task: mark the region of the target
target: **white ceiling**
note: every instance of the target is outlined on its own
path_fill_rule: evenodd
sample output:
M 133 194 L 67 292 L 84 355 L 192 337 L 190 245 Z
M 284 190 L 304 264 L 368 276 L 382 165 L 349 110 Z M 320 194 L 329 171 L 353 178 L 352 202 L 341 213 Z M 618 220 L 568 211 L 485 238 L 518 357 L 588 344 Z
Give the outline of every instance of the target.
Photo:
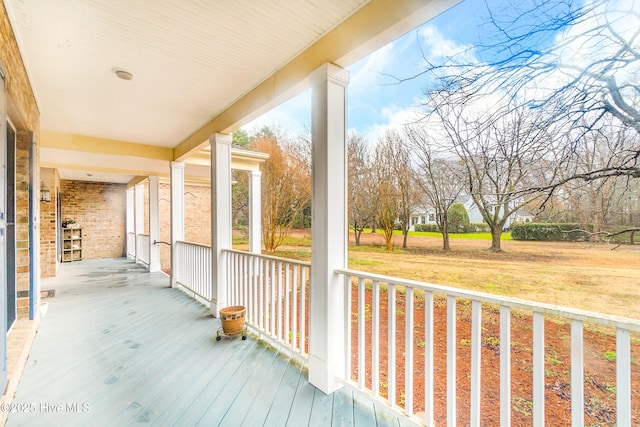
M 300 83 L 295 72 L 319 61 L 343 61 L 338 65 L 347 66 L 459 1 L 457 0 L 91 0 L 4 0 L 40 110 L 41 130 L 168 148 L 187 147 L 179 153 L 181 158 L 202 143 L 200 130 L 217 117 L 237 116 L 262 101 L 262 88 L 273 81 L 271 92 L 279 94 L 284 86 Z M 93 166 L 87 164 L 81 146 L 63 153 L 44 141 L 41 153 L 41 164 L 59 169 L 63 179 L 91 178 Z M 139 173 L 156 174 L 155 170 L 129 170 L 112 158 L 92 159 L 106 179 L 124 181 Z M 114 69 L 125 69 L 135 76 L 129 82 L 117 78 Z M 163 162 L 162 171 L 168 173 L 169 159 Z M 257 93 L 257 97 L 247 99 L 247 94 Z
M 149 0 L 5 0 L 34 87 L 41 112 L 41 125 L 43 129 L 170 147 L 174 146 L 244 93 L 263 80 L 364 4 L 368 0 L 332 0 L 312 1 L 270 0 L 266 1 L 238 0 L 183 1 Z M 113 72 L 114 68 L 126 69 L 135 75 L 132 81 L 119 80 Z

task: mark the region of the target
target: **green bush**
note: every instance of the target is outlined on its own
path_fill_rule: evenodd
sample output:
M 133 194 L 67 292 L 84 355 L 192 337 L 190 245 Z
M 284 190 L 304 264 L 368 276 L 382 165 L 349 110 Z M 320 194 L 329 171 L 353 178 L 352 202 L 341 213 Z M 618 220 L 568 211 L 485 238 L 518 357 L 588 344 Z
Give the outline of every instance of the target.
M 511 225 L 511 236 L 513 240 L 546 241 L 588 241 L 590 237 L 590 232 L 584 229 L 582 225 L 578 223 L 515 223 Z
M 468 231 L 466 232 L 490 232 L 490 228 L 488 224 L 484 223 L 470 223 L 468 227 Z
M 607 238 L 607 236 L 603 234 L 601 237 L 611 243 L 629 243 L 631 240 L 631 232 L 629 231 L 624 233 L 618 234 L 612 237 Z M 606 232 L 613 234 L 626 230 L 633 227 L 617 226 L 607 228 Z M 634 243 L 637 243 L 640 238 L 640 232 L 636 232 L 634 236 Z
M 464 233 L 490 232 L 489 226 L 485 223 L 470 223 L 459 232 Z M 413 229 L 417 232 L 441 232 L 440 228 L 435 224 L 415 224 Z
M 415 224 L 414 229 L 417 232 L 440 232 L 440 230 L 437 224 Z
M 469 217 L 466 209 L 463 204 L 459 203 L 453 203 L 449 208 L 447 215 L 448 229 L 450 233 L 463 233 L 468 232 L 470 224 Z

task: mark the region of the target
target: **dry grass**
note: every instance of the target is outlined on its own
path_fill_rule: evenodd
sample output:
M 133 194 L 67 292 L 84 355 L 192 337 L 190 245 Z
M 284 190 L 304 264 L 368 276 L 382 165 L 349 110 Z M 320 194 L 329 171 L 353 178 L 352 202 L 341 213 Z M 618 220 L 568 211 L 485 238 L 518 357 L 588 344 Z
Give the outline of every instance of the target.
M 410 236 L 407 250 L 397 249 L 390 253 L 383 249 L 384 242 L 381 235 L 363 234 L 362 247 L 353 246 L 353 235 L 349 251 L 349 267 L 353 269 L 403 278 L 514 297 L 632 318 L 640 319 L 640 246 L 622 246 L 615 248 L 605 244 L 502 241 L 503 253 L 494 254 L 486 250 L 489 246 L 489 241 L 458 239 L 452 242 L 452 251 L 446 253 L 440 250 L 441 241 L 436 238 Z M 309 230 L 294 231 L 287 245 L 279 249 L 276 255 L 308 260 Z M 397 235 L 396 248 L 400 247 L 401 241 Z

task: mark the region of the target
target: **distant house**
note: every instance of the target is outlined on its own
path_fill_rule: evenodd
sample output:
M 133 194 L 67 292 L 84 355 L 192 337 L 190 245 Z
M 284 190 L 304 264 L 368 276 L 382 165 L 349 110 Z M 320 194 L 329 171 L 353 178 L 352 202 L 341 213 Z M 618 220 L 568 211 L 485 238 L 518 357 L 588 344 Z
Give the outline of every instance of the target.
M 411 215 L 409 231 L 415 231 L 415 225 L 420 224 L 436 224 L 436 219 L 435 208 L 428 206 L 423 206 L 416 209 L 414 213 Z M 485 222 L 479 209 L 470 195 L 461 195 L 456 200 L 456 202 L 461 203 L 465 208 L 468 214 L 470 223 L 481 223 Z M 522 209 L 520 209 L 506 220 L 505 227 L 508 228 L 512 223 L 519 222 L 529 222 L 533 221 L 534 216 Z

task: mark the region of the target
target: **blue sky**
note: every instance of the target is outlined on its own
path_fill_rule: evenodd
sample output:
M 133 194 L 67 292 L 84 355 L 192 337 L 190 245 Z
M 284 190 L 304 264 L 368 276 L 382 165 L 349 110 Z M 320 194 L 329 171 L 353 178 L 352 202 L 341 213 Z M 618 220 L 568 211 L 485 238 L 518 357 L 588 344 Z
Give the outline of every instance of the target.
M 488 32 L 485 0 L 466 0 L 382 48 L 348 68 L 350 79 L 348 91 L 348 127 L 366 136 L 370 142 L 374 142 L 390 127 L 399 127 L 422 109 L 419 105 L 426 83 L 424 77 L 398 83 L 393 77 L 404 78 L 417 74 L 422 68 L 423 54 L 433 60 L 464 52 L 468 55 L 478 54 L 472 47 Z M 243 127 L 251 134 L 265 125 L 274 126 L 291 135 L 301 134 L 310 129 L 311 105 L 309 90 Z M 504 5 L 511 4 L 510 0 L 487 0 L 493 10 L 505 10 Z M 518 0 L 518 6 L 523 7 L 528 1 Z

